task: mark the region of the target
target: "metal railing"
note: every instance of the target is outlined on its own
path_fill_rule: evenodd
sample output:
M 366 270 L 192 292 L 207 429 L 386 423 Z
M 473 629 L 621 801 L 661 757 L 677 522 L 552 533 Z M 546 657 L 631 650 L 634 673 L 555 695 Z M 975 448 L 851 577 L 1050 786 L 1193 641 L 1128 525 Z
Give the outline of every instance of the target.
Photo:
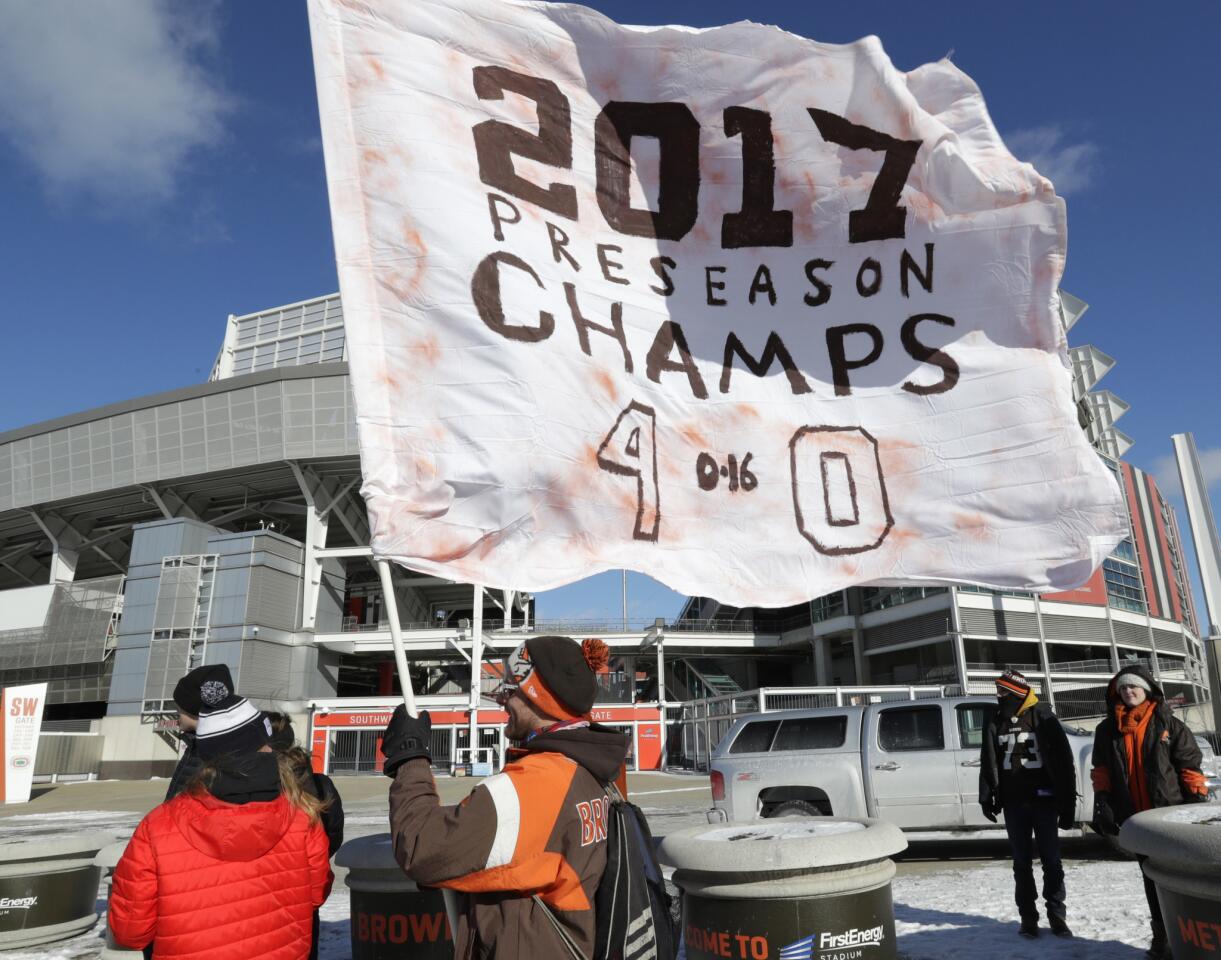
M 966 662 L 967 670 L 984 670 L 1000 672 L 1010 669 L 1014 669 L 1024 674 L 1041 673 L 1042 669 L 1040 664 L 1015 663 L 1010 661 L 993 661 L 989 662 Z
M 1067 698 L 1059 694 L 1056 698 L 1056 713 L 1059 718 L 1064 721 L 1092 719 L 1104 716 L 1107 712 L 1106 696 L 1080 699 Z
M 627 633 L 643 634 L 654 625 L 655 619 L 629 619 L 625 626 L 623 620 L 566 619 L 535 619 L 527 623 L 516 617 L 512 622 L 511 630 L 542 634 L 577 635 Z M 754 634 L 755 629 L 753 620 L 732 621 L 716 618 L 701 620 L 676 620 L 663 626 L 666 632 L 684 633 Z M 340 629 L 342 633 L 389 632 L 389 621 L 363 624 L 351 616 L 342 618 Z M 403 630 L 457 630 L 457 628 L 440 621 L 409 621 L 401 624 Z M 485 633 L 507 630 L 505 619 L 484 618 L 483 625 Z
M 762 688 L 735 694 L 706 698 L 668 707 L 665 716 L 667 766 L 707 772 L 711 754 L 737 718 L 743 714 L 781 710 L 860 705 L 882 702 L 903 701 L 959 695 L 958 685 L 897 685 L 893 686 L 849 686 L 786 688 Z
M 900 587 L 898 588 L 881 588 L 875 593 L 868 593 L 868 587 L 863 599 L 862 613 L 873 612 L 890 608 L 928 597 L 947 593 L 947 589 L 943 587 Z
M 1110 659 L 1093 659 L 1088 660 L 1061 662 L 1049 662 L 1050 672 L 1055 673 L 1085 673 L 1110 674 L 1114 673 L 1114 667 Z

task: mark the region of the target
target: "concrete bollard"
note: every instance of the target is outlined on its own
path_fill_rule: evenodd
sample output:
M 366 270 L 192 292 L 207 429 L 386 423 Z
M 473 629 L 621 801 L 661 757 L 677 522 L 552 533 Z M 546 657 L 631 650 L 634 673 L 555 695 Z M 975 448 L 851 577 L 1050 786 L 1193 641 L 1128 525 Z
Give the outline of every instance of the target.
M 99 868 L 108 901 L 110 890 L 110 879 L 117 864 L 127 847 L 127 841 L 120 841 L 105 846 L 99 851 L 94 860 L 95 865 Z M 101 952 L 101 960 L 143 960 L 143 951 L 133 950 L 117 945 L 107 922 L 105 934 L 105 944 Z
M 394 858 L 391 835 L 381 834 L 357 838 L 344 844 L 335 856 L 335 865 L 349 870 L 344 881 L 351 891 L 351 938 L 352 960 L 397 960 L 402 957 L 417 960 L 452 960 L 454 952 L 453 935 L 447 918 L 442 892 L 434 889 L 421 889 L 404 874 Z
M 8 950 L 66 939 L 82 933 L 96 923 L 100 868 L 94 865 L 94 856 L 111 838 L 100 831 L 66 836 L 29 836 L 0 840 L 0 950 Z
M 1174 960 L 1212 960 L 1221 949 L 1221 806 L 1213 804 L 1194 804 L 1154 809 L 1137 814 L 1123 824 L 1118 840 L 1121 849 L 1145 859 L 1144 870 L 1157 886 L 1159 903 Z
M 660 845 L 659 860 L 676 868 L 673 881 L 683 892 L 683 935 L 687 957 L 696 960 L 832 960 L 892 960 L 897 957 L 890 883 L 896 869 L 889 857 L 908 846 L 899 828 L 884 821 L 801 817 L 696 827 L 667 835 Z

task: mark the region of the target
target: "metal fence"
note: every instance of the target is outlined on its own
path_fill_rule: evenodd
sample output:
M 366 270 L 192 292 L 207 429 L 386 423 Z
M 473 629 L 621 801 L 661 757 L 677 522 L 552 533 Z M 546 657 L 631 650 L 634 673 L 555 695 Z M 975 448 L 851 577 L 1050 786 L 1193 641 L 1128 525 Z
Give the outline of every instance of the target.
M 105 737 L 99 733 L 67 733 L 49 732 L 44 730 L 39 737 L 33 777 L 37 780 L 55 782 L 60 779 L 94 779 L 99 774 Z

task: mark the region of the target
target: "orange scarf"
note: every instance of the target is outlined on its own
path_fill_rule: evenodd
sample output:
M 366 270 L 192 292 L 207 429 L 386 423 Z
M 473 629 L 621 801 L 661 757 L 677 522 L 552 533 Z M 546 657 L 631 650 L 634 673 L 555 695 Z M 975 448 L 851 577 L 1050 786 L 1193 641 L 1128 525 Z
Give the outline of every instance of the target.
M 1135 813 L 1152 808 L 1152 804 L 1144 771 L 1142 746 L 1145 733 L 1153 714 L 1154 703 L 1149 699 L 1134 708 L 1128 708 L 1121 703 L 1116 705 L 1115 713 L 1118 730 L 1122 734 L 1127 758 L 1127 769 L 1129 790 Z

